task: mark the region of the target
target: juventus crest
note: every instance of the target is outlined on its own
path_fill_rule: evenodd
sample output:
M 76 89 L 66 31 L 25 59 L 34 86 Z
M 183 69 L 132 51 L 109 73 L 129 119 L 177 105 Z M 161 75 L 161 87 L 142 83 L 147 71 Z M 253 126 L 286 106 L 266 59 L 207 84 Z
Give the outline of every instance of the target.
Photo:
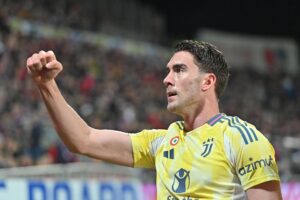
M 204 157 L 208 156 L 211 152 L 214 142 L 214 138 L 208 138 L 207 140 L 203 142 L 203 148 L 204 146 L 203 150 L 204 149 L 201 154 L 202 157 Z

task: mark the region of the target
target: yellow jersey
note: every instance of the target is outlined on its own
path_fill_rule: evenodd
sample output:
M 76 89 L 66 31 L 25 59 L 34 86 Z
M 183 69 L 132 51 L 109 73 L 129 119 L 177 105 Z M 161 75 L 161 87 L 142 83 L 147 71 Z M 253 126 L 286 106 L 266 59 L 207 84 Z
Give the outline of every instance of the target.
M 267 139 L 253 125 L 246 122 L 237 117 L 232 117 L 220 113 L 212 118 L 205 124 L 193 130 L 188 132 L 184 130 L 184 122 L 180 121 L 172 123 L 167 130 L 144 130 L 136 134 L 130 134 L 133 149 L 134 163 L 134 167 L 152 168 L 156 168 L 156 175 L 157 199 L 162 200 L 180 200 L 213 199 L 218 200 L 245 199 L 245 190 L 261 183 L 273 180 L 279 181 L 278 169 L 275 160 L 273 147 Z

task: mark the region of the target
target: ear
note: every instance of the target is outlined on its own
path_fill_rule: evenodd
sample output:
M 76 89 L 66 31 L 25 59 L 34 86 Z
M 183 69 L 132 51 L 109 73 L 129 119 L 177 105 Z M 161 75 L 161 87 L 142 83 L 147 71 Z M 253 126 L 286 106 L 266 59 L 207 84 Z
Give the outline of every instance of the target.
M 211 73 L 208 73 L 203 76 L 202 85 L 201 89 L 204 91 L 206 91 L 210 89 L 210 88 L 214 88 L 215 86 L 216 81 L 216 77 L 215 74 Z

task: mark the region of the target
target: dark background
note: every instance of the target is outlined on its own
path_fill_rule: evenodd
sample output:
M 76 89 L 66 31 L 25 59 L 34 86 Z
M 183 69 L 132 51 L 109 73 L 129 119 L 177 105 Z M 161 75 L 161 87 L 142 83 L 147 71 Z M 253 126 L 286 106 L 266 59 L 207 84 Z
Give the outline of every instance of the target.
M 245 34 L 276 37 L 287 37 L 296 39 L 299 43 L 300 39 L 300 7 L 297 1 L 256 1 L 241 1 L 233 0 L 229 1 L 205 0 L 194 1 L 184 0 L 179 1 L 179 0 L 168 1 L 160 0 L 138 0 L 143 4 L 150 6 L 159 11 L 166 19 L 166 29 L 168 36 L 174 38 L 193 37 L 198 29 L 207 28 Z

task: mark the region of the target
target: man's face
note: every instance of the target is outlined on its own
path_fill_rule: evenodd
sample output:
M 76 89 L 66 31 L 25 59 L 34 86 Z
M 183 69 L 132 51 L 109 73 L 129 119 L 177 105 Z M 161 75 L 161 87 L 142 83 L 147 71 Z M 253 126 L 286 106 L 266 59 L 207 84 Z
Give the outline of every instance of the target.
M 167 65 L 168 73 L 163 82 L 165 83 L 168 103 L 167 108 L 169 111 L 180 115 L 190 111 L 190 109 L 201 109 L 202 101 L 201 82 L 205 73 L 200 72 L 198 67 L 195 62 L 194 58 L 192 54 L 186 51 L 179 51 L 174 54 Z

